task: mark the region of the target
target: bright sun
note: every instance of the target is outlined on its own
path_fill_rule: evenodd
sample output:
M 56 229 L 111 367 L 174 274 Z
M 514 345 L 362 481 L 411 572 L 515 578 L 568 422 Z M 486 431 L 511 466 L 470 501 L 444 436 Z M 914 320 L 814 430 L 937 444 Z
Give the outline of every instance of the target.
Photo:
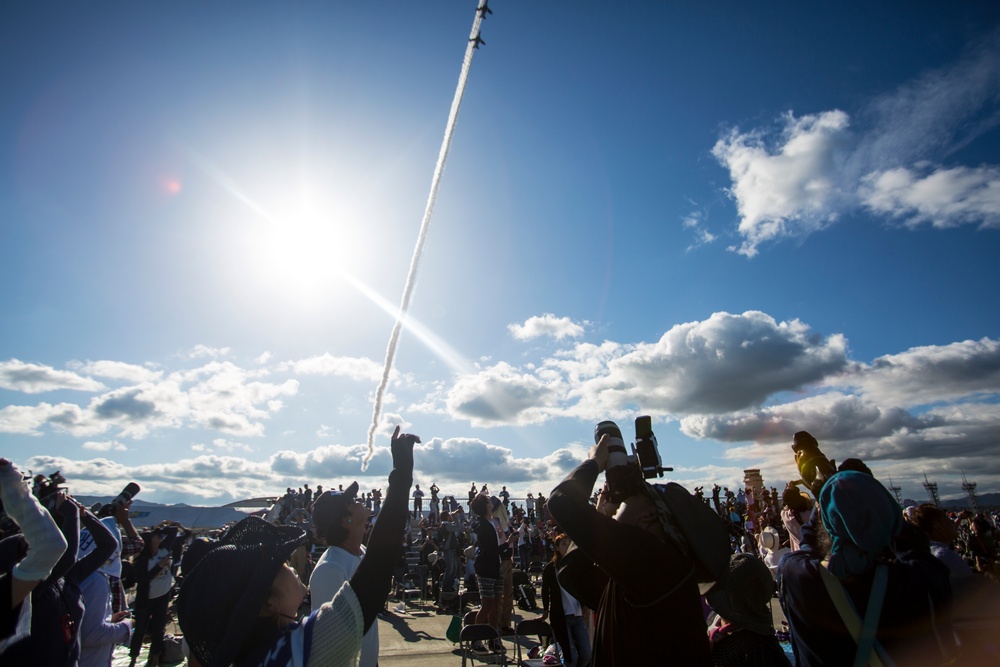
M 281 213 L 258 225 L 251 243 L 250 252 L 253 263 L 266 280 L 293 290 L 299 294 L 311 294 L 329 290 L 332 286 L 341 282 L 341 271 L 353 269 L 365 256 L 370 242 L 361 231 L 362 222 L 351 207 L 314 196 L 303 195 L 277 209 Z

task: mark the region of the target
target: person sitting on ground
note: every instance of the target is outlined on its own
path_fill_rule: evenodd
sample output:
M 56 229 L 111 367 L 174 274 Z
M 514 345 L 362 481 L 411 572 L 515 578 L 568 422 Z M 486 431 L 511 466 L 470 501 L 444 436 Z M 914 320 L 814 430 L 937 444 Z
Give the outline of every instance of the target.
M 365 556 L 366 548 L 362 542 L 367 521 L 372 514 L 357 498 L 359 486 L 355 480 L 344 492 L 327 491 L 315 501 L 313 524 L 316 537 L 325 541 L 328 547 L 318 561 L 309 581 L 312 611 L 318 611 L 324 602 L 331 600 L 345 583 L 353 576 Z M 361 667 L 374 667 L 378 661 L 379 645 L 378 624 L 374 622 L 364 636 L 360 660 Z
M 392 570 L 400 549 L 400 539 L 407 519 L 409 490 L 412 481 L 414 444 L 421 441 L 416 435 L 402 434 L 397 426 L 390 441 L 393 466 L 382 511 L 370 535 L 367 553 L 350 580 L 333 596 L 301 622 L 296 617 L 307 590 L 286 562 L 293 550 L 307 538 L 304 532 L 294 527 L 278 527 L 249 516 L 232 531 L 238 533 L 207 553 L 185 579 L 178 596 L 178 619 L 195 658 L 202 667 L 254 666 L 269 667 L 337 667 L 357 664 L 364 633 L 372 626 L 388 595 Z
M 706 597 L 709 604 L 718 616 L 709 632 L 713 667 L 754 667 L 761 666 L 786 667 L 790 664 L 775 636 L 769 603 L 774 591 L 774 582 L 766 565 L 756 556 L 746 553 L 737 553 L 731 557 L 729 574 L 724 586 L 710 592 Z

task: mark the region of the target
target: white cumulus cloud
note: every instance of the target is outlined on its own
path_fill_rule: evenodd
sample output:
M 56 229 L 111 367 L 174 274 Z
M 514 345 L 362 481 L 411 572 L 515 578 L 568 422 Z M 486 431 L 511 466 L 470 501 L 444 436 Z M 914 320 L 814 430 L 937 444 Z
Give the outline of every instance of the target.
M 751 258 L 758 253 L 761 244 L 815 233 L 836 221 L 844 213 L 862 210 L 912 226 L 926 223 L 942 229 L 971 223 L 985 229 L 1000 227 L 1000 167 L 993 165 L 930 165 L 929 159 L 939 163 L 1000 123 L 1000 42 L 995 33 L 989 41 L 975 46 L 954 65 L 928 72 L 850 113 L 837 109 L 802 115 L 785 112 L 777 129 L 728 130 L 715 144 L 712 155 L 730 172 L 731 184 L 728 190 L 737 206 L 741 244 L 733 249 Z
M 543 336 L 550 336 L 558 340 L 565 338 L 576 338 L 584 334 L 584 324 L 577 323 L 567 317 L 557 317 L 553 314 L 547 313 L 540 316 L 529 317 L 523 324 L 508 324 L 508 329 L 516 340 L 529 340 Z

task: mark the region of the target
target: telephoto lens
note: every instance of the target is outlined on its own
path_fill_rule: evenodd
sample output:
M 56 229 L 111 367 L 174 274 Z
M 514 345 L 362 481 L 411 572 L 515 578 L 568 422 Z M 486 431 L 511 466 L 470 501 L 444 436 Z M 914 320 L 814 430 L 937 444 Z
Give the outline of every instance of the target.
M 130 482 L 114 500 L 101 508 L 97 515 L 100 518 L 112 516 L 114 511 L 117 506 L 125 506 L 140 490 L 140 486 L 134 482 Z

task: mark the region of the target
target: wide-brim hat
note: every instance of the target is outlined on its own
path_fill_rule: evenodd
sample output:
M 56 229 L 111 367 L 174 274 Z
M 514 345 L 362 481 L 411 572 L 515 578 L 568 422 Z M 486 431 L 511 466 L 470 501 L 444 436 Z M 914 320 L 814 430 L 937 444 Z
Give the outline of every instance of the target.
M 185 577 L 177 598 L 178 620 L 192 652 L 205 667 L 228 667 L 246 640 L 280 570 L 297 547 L 306 541 L 306 532 L 291 526 L 277 526 L 256 517 L 248 517 L 231 528 L 217 546 L 208 551 Z
M 354 481 L 343 491 L 325 491 L 314 501 L 312 513 L 312 520 L 318 534 L 323 535 L 327 530 L 338 522 L 347 512 L 348 508 L 356 499 L 359 488 L 358 482 Z
M 723 587 L 717 587 L 707 594 L 706 598 L 711 607 L 722 617 L 728 621 L 756 633 L 764 635 L 773 635 L 773 625 L 771 612 L 768 605 L 774 590 L 774 583 L 768 568 L 758 557 L 747 553 L 733 554 L 730 560 L 729 572 Z

